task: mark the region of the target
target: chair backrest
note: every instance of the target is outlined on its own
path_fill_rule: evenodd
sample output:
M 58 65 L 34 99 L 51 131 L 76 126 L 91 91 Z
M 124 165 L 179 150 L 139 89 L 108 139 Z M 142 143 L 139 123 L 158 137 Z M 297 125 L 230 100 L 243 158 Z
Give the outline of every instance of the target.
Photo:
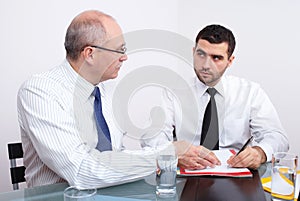
M 25 167 L 23 166 L 17 166 L 16 159 L 21 158 L 23 158 L 23 154 L 22 143 L 9 143 L 8 146 L 8 152 L 10 163 L 11 182 L 13 185 L 13 190 L 19 189 L 19 183 L 27 181 L 25 179 Z

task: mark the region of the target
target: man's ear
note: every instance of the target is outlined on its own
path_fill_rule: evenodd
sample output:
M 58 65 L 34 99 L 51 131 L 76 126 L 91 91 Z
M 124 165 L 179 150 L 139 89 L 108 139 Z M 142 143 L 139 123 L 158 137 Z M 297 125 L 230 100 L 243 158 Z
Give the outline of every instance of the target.
M 228 67 L 231 66 L 232 63 L 235 58 L 234 54 L 233 56 L 232 54 L 231 57 L 229 59 Z
M 86 46 L 88 47 L 85 47 L 81 53 L 86 61 L 88 62 L 92 62 L 94 57 L 94 49 L 92 47 Z

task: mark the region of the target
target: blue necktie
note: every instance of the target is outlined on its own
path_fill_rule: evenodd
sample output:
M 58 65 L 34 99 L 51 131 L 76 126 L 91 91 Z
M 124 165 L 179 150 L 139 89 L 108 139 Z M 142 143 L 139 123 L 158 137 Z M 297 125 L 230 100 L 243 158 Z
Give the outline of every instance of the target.
M 98 87 L 95 87 L 93 94 L 95 96 L 94 105 L 94 109 L 96 122 L 98 134 L 98 143 L 96 147 L 98 150 L 103 151 L 112 150 L 111 139 L 109 129 L 106 122 L 102 112 L 102 107 L 101 96 L 100 91 Z

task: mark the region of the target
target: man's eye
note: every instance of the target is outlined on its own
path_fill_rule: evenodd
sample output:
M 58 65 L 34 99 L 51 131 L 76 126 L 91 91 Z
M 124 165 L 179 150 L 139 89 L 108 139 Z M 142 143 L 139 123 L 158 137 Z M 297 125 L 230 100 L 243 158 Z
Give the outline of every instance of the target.
M 223 59 L 223 57 L 222 56 L 214 55 L 212 57 L 213 60 L 218 61 Z
M 197 52 L 197 55 L 203 57 L 207 55 L 203 52 Z

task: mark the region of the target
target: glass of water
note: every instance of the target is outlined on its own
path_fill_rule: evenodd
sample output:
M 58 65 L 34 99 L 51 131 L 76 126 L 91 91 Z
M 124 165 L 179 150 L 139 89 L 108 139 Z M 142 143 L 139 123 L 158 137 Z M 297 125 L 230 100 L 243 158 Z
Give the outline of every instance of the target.
M 278 200 L 294 200 L 295 194 L 295 188 L 297 173 L 298 157 L 296 154 L 284 152 L 278 152 L 273 154 L 272 159 L 272 171 L 271 192 L 272 198 Z
M 70 186 L 64 190 L 64 201 L 93 201 L 95 200 L 95 196 L 97 192 L 97 189 L 80 189 L 74 186 Z
M 177 168 L 178 158 L 176 154 L 162 154 L 164 155 L 159 155 L 157 158 L 158 171 L 157 175 L 157 179 L 156 194 L 160 197 L 172 197 L 176 196 L 176 182 Z

